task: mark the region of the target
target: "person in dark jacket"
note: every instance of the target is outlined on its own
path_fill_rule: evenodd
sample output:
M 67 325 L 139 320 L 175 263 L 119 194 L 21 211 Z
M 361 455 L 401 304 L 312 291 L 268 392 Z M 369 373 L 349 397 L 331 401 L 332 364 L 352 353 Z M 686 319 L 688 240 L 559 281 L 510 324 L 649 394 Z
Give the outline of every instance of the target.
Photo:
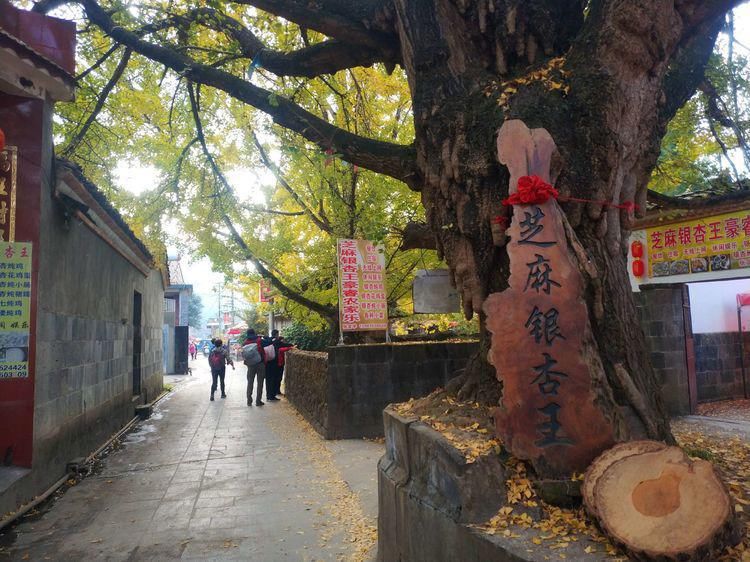
M 272 344 L 275 350 L 275 355 L 274 359 L 267 362 L 266 369 L 266 392 L 267 400 L 272 401 L 278 401 L 280 392 L 281 381 L 283 376 L 284 364 L 284 353 L 293 347 L 281 337 L 278 330 L 274 329 L 271 334 L 272 336 Z
M 271 340 L 257 335 L 254 329 L 251 328 L 247 330 L 243 346 L 254 344 L 258 346 L 258 349 L 261 359 L 259 363 L 251 365 L 246 364 L 247 368 L 247 389 L 246 393 L 248 406 L 252 405 L 252 392 L 255 380 L 257 379 L 255 406 L 263 406 L 264 402 L 261 400 L 263 391 L 263 387 L 266 374 L 266 366 L 267 360 L 264 348 L 272 344 Z
M 210 400 L 214 402 L 214 394 L 217 389 L 217 383 L 220 379 L 221 397 L 222 399 L 226 398 L 225 387 L 225 380 L 226 364 L 231 365 L 234 371 L 234 365 L 226 349 L 222 344 L 222 340 L 217 338 L 212 341 L 214 348 L 210 353 L 208 358 L 212 377 L 212 385 L 211 389 Z

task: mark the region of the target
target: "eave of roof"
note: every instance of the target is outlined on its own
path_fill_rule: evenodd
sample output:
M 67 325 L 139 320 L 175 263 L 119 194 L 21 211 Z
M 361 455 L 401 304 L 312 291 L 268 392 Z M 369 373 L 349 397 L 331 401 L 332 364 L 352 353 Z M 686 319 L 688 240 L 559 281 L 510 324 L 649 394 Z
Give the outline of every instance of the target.
M 98 189 L 96 185 L 86 178 L 80 168 L 72 162 L 61 158 L 56 158 L 56 165 L 58 168 L 58 173 L 68 171 L 79 182 L 102 209 L 114 222 L 135 246 L 146 262 L 153 266 L 154 262 L 153 256 L 143 242 L 137 237 L 123 217 L 120 214 L 112 205 L 103 193 Z
M 74 77 L 61 67 L 25 43 L 0 27 L 0 49 L 13 53 L 18 60 L 25 63 L 25 68 L 32 67 L 34 71 L 39 73 L 37 81 L 43 80 L 51 84 L 55 85 L 53 95 L 55 101 L 71 101 L 74 96 L 76 81 Z M 18 89 L 25 89 L 23 85 L 15 84 Z

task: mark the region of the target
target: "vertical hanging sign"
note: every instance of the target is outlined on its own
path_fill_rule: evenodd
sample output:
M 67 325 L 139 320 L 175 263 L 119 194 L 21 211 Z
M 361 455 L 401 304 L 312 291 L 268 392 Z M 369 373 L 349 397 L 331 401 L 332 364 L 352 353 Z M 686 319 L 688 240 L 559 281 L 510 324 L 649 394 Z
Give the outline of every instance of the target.
M 17 147 L 7 147 L 0 152 L 0 240 L 13 242 L 15 238 L 16 198 L 17 168 Z
M 29 378 L 29 352 L 32 252 L 32 244 L 28 242 L 5 242 L 0 245 L 1 256 L 0 261 L 0 379 L 19 378 Z
M 387 330 L 388 326 L 387 301 L 385 286 L 385 260 L 383 247 L 372 242 L 363 240 L 339 239 L 338 245 L 339 307 L 340 324 L 342 331 L 376 331 Z

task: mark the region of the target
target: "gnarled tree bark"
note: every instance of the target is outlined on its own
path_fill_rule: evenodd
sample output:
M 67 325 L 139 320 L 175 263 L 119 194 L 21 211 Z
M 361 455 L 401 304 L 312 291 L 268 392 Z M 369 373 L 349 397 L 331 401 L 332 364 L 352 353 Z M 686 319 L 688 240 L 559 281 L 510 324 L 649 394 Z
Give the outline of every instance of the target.
M 147 40 L 117 24 L 95 0 L 77 0 L 95 24 L 129 49 L 160 62 L 190 80 L 217 88 L 273 116 L 276 122 L 327 148 L 333 148 L 352 163 L 402 180 L 421 193 L 429 226 L 461 292 L 466 316 L 480 312 L 485 298 L 507 286 L 508 259 L 500 238 L 492 236 L 492 219 L 507 214 L 500 201 L 508 194 L 509 174 L 495 159 L 495 133 L 507 118 L 521 119 L 531 128 L 545 128 L 553 137 L 561 155 L 557 185 L 562 193 L 592 202 L 563 204 L 568 222 L 581 246 L 580 263 L 585 264 L 585 299 L 598 353 L 608 384 L 628 423 L 623 439 L 645 436 L 656 440 L 672 440 L 629 287 L 624 248 L 633 213 L 605 205 L 633 201 L 645 209 L 647 179 L 655 163 L 668 119 L 696 90 L 726 12 L 740 0 L 337 0 L 243 0 L 237 3 L 251 5 L 361 49 L 363 65 L 379 60 L 390 66 L 398 61 L 406 71 L 412 96 L 415 131 L 413 148 L 367 139 L 339 129 L 280 96 L 271 103 L 270 92 L 224 70 L 202 65 L 156 39 Z M 479 357 L 465 374 L 463 395 L 494 401 L 498 390 L 491 368 Z M 353 60 L 328 61 L 323 68 L 335 69 Z M 279 53 L 276 71 L 282 73 L 289 60 Z M 60 0 L 41 0 L 40 9 L 59 4 Z M 248 54 L 258 47 L 248 40 Z

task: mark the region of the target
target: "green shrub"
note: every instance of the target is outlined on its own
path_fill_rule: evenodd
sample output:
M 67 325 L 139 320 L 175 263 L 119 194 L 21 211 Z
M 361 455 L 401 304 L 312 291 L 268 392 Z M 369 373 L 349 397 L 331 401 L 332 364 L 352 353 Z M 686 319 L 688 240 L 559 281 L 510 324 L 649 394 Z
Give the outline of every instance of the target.
M 324 351 L 331 344 L 332 338 L 332 333 L 330 329 L 320 330 L 321 331 L 313 330 L 301 323 L 293 323 L 282 331 L 284 339 L 292 343 L 299 349 L 309 351 Z

